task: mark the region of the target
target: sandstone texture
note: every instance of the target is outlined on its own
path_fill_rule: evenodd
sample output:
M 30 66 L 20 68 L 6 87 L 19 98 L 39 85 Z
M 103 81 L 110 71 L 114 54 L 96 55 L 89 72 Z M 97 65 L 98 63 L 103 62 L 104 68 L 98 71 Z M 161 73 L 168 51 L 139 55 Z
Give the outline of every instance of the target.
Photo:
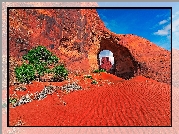
M 112 32 L 107 29 L 97 13 L 96 9 L 14 9 L 9 10 L 9 56 L 15 58 L 14 63 L 21 59 L 22 56 L 35 46 L 42 45 L 46 47 L 60 58 L 60 61 L 64 63 L 67 69 L 72 72 L 77 70 L 81 72 L 89 72 L 99 68 L 99 53 L 103 50 L 109 50 L 113 52 L 115 63 L 115 75 L 122 78 L 128 79 L 135 76 L 140 75 L 150 78 L 154 79 L 160 82 L 171 83 L 171 52 L 164 49 L 154 44 L 148 40 L 143 38 L 136 35 L 128 34 L 127 35 L 121 34 L 116 34 Z M 10 79 L 13 79 L 12 75 L 10 75 Z M 10 64 L 10 70 L 12 67 Z

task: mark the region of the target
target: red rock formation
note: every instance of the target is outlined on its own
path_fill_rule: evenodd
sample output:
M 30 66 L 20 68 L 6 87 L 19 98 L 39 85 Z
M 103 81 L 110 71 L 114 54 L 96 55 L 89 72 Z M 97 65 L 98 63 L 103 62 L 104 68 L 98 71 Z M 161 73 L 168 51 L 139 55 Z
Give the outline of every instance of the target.
M 130 78 L 137 75 L 141 75 L 152 78 L 158 81 L 162 82 L 171 83 L 171 57 L 170 52 L 160 47 L 141 37 L 134 35 L 127 35 L 117 34 L 113 33 L 106 28 L 105 28 L 104 24 L 100 19 L 95 9 L 23 9 L 9 10 L 9 36 L 10 56 L 18 59 L 30 49 L 38 45 L 42 45 L 46 47 L 59 57 L 61 61 L 65 64 L 68 70 L 73 71 L 79 70 L 80 71 L 92 71 L 99 68 L 98 59 L 98 55 L 100 51 L 104 50 L 109 50 L 113 52 L 116 66 L 115 68 L 116 70 L 115 74 L 120 77 L 125 78 Z
M 110 61 L 109 62 L 109 57 L 102 57 L 101 62 L 102 64 L 100 66 L 101 69 L 106 69 L 104 70 L 109 71 L 112 67 L 112 65 Z
M 100 24 L 101 25 L 101 20 L 98 19 L 100 22 L 97 22 L 96 17 L 98 17 L 96 10 L 91 10 L 69 9 L 51 9 L 47 10 L 39 9 L 35 10 L 31 9 L 21 10 L 23 9 L 18 9 L 14 10 L 10 10 L 10 56 L 15 57 L 20 57 L 26 52 L 33 47 L 38 45 L 42 45 L 48 47 L 54 44 L 54 48 L 50 50 L 60 57 L 61 61 L 65 62 L 68 67 L 68 69 L 85 70 L 85 71 L 94 66 L 90 64 L 94 54 L 88 54 L 93 52 L 93 50 L 89 50 L 90 48 L 95 49 L 96 45 L 91 41 L 92 33 L 96 27 Z M 83 66 L 80 66 L 80 61 Z M 97 26 L 96 23 L 100 23 Z M 97 66 L 97 60 L 96 63 L 96 68 Z M 93 28 L 91 27 L 96 26 Z

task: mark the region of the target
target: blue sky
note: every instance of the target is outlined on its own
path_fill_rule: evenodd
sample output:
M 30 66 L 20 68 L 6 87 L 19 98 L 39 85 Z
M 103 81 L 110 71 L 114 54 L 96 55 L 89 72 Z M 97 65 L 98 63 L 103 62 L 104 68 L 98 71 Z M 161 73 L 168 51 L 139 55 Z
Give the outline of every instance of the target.
M 157 45 L 169 50 L 171 49 L 171 10 L 169 9 L 97 9 L 98 14 L 105 24 L 105 26 L 113 32 L 114 32 L 118 34 L 134 34 L 145 38 L 149 40 Z
M 169 30 L 170 32 L 169 25 L 170 13 L 167 13 L 167 11 L 151 11 L 147 13 L 147 11 L 140 13 L 137 9 L 134 13 L 138 13 L 139 14 L 129 15 L 133 13 L 131 11 L 127 12 L 128 11 L 120 11 L 120 13 L 116 13 L 111 11 L 107 12 L 108 11 L 98 11 L 100 18 L 104 21 L 107 28 L 116 33 L 121 33 L 123 34 L 128 33 L 132 33 L 145 38 L 149 40 L 157 45 L 162 47 L 168 50 L 170 50 L 171 44 Z M 99 7 L 172 7 L 172 48 L 177 49 L 179 50 L 179 2 L 98 2 Z M 113 64 L 113 54 L 109 51 L 102 51 L 99 56 L 100 58 L 104 56 L 110 57 Z M 126 13 L 128 14 L 127 15 L 121 13 Z

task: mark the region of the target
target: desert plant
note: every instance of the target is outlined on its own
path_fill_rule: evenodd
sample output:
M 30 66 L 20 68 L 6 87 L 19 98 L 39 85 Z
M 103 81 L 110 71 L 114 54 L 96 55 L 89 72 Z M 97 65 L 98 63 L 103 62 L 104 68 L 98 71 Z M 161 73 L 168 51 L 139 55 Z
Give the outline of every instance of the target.
M 47 74 L 52 73 L 54 74 L 54 79 L 57 80 L 62 80 L 66 79 L 68 75 L 68 71 L 65 69 L 64 65 L 59 65 L 57 64 L 59 60 L 59 59 L 43 46 L 39 46 L 30 50 L 27 54 L 23 56 L 23 60 L 28 60 L 29 64 L 24 63 L 21 67 L 17 67 L 15 70 L 16 74 L 16 78 L 17 78 L 19 82 L 24 83 L 28 83 L 33 80 L 37 77 L 39 78 L 47 73 Z M 49 65 L 52 65 L 56 67 L 52 69 L 51 68 L 50 70 Z
M 99 69 L 93 71 L 93 73 L 107 72 L 106 71 L 105 69 L 100 69 L 98 70 Z
M 67 79 L 68 73 L 67 69 L 65 68 L 63 64 L 55 66 L 55 68 L 53 68 L 54 77 L 53 78 L 58 81 L 64 80 Z
M 58 61 L 59 59 L 43 46 L 38 46 L 32 49 L 25 55 L 23 57 L 24 60 L 28 60 L 30 64 L 35 64 L 41 62 L 47 65 L 54 63 L 58 63 Z
M 91 84 L 97 84 L 97 81 L 96 80 L 92 80 Z
M 47 68 L 45 71 L 45 73 L 49 74 L 52 73 L 53 73 L 53 69 L 51 69 Z
M 35 79 L 35 71 L 33 65 L 24 63 L 19 67 L 17 67 L 15 68 L 15 72 L 16 78 L 17 78 L 19 82 L 24 83 L 31 83 L 29 82 Z
M 16 103 L 17 101 L 17 99 L 15 98 L 9 98 L 9 103 L 12 104 Z
M 30 81 L 35 79 L 35 77 L 41 78 L 40 77 L 45 75 L 47 72 L 47 74 L 52 73 L 54 74 L 54 78 L 59 79 L 66 79 L 68 75 L 68 73 L 64 66 L 65 65 L 57 65 L 59 59 L 43 46 L 38 46 L 30 50 L 27 54 L 23 56 L 23 59 L 24 61 L 27 60 L 29 64 L 24 63 L 22 66 L 18 67 L 16 67 L 15 71 L 16 75 L 16 79 L 17 78 L 19 82 L 24 83 L 29 83 Z M 52 65 L 52 63 L 54 67 L 55 65 L 57 66 L 53 69 L 49 69 L 49 65 Z
M 38 75 L 39 79 L 40 77 L 41 76 L 42 76 L 46 73 L 51 72 L 48 70 L 50 70 L 46 65 L 45 63 L 39 62 L 40 63 L 36 63 L 33 65 L 35 70 Z
M 85 76 L 84 77 L 84 78 L 88 78 L 92 79 L 92 76 L 91 75 L 87 75 Z

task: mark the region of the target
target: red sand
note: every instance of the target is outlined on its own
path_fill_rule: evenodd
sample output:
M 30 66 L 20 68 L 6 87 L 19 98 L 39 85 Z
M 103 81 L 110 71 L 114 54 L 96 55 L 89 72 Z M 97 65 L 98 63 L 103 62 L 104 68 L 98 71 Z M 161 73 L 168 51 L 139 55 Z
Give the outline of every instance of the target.
M 84 90 L 78 91 L 67 94 L 61 97 L 61 99 L 56 95 L 60 95 L 60 91 L 48 96 L 44 99 L 39 101 L 33 101 L 30 103 L 16 107 L 17 108 L 10 108 L 10 126 L 15 125 L 20 119 L 25 124 L 22 126 L 171 126 L 170 96 L 171 96 L 170 86 L 164 83 L 160 83 L 146 78 L 141 76 L 136 77 L 130 80 L 124 80 L 113 75 L 105 73 L 99 74 L 92 74 L 94 79 L 96 79 L 99 83 L 95 85 L 90 84 L 91 80 L 87 78 L 85 79 L 81 76 L 74 77 L 74 80 L 80 80 L 78 84 L 86 89 Z M 31 93 L 42 90 L 47 83 L 34 83 L 28 86 L 28 91 Z M 108 85 L 108 82 L 102 83 L 105 79 L 116 83 Z M 62 83 L 52 83 L 52 85 L 62 85 Z M 19 90 L 16 95 L 21 96 L 22 94 Z M 12 94 L 13 87 L 10 88 Z M 65 106 L 62 102 L 66 102 Z M 23 94 L 27 93 L 26 90 Z

